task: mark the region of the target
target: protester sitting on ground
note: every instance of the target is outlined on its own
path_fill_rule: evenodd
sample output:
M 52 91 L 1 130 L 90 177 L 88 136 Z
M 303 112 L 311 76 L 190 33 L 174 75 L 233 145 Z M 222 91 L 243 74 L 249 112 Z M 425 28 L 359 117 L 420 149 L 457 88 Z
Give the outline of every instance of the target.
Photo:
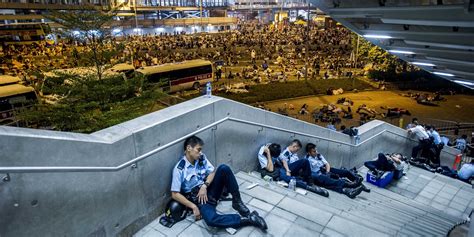
M 216 169 L 202 152 L 203 142 L 198 136 L 191 136 L 184 141 L 184 154 L 174 168 L 172 174 L 171 194 L 172 199 L 192 210 L 196 220 L 203 219 L 208 226 L 225 228 L 229 227 L 234 228 L 238 228 L 246 226 L 255 226 L 265 231 L 267 228 L 265 221 L 256 211 L 251 212 L 242 201 L 237 181 L 230 167 L 226 165 L 221 165 Z M 232 207 L 240 214 L 218 214 L 216 211 L 217 204 L 225 187 L 232 196 Z
M 402 170 L 404 165 L 402 164 L 403 160 L 403 156 L 402 155 L 398 153 L 388 154 L 379 153 L 377 159 L 375 160 L 368 161 L 364 162 L 364 166 L 366 166 L 376 177 L 376 179 L 379 179 L 383 175 L 385 171 L 393 171 L 397 169 Z
M 296 186 L 326 197 L 330 196 L 329 195 L 328 191 L 317 186 L 312 185 L 311 172 L 310 162 L 306 159 L 299 159 L 297 152 L 301 149 L 302 145 L 298 139 L 294 139 L 289 145 L 279 156 L 279 160 L 282 164 L 282 167 L 278 170 L 280 170 L 280 179 L 288 183 L 293 179 L 297 180 L 296 181 Z
M 305 158 L 308 159 L 311 165 L 312 177 L 315 184 L 322 186 L 340 193 L 342 193 L 351 198 L 354 198 L 358 195 L 363 191 L 370 192 L 370 190 L 362 184 L 363 177 L 355 174 L 345 169 L 338 169 L 331 167 L 322 154 L 318 153 L 316 145 L 312 143 L 308 143 L 306 146 L 306 154 Z
M 444 97 L 442 97 L 440 92 L 435 92 L 434 96 L 433 101 L 445 101 L 448 100 Z
M 304 104 L 301 108 L 299 112 L 299 114 L 303 115 L 308 114 L 309 114 L 308 109 L 308 105 L 306 104 Z

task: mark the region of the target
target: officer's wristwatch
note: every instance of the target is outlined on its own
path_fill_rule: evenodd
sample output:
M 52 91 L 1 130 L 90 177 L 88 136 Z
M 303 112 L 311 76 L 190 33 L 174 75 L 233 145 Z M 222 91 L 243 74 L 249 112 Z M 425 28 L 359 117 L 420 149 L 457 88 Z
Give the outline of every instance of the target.
M 204 182 L 204 186 L 205 184 L 207 189 L 210 185 L 210 183 L 208 182 Z

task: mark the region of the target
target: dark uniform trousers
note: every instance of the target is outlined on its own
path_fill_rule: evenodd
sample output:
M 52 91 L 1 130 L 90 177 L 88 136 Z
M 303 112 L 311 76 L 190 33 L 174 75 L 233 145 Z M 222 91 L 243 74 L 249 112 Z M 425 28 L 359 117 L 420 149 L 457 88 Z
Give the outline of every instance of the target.
M 340 178 L 332 178 L 329 174 L 325 173 L 321 173 L 317 175 L 312 175 L 313 180 L 319 185 L 335 191 L 341 193 L 345 183 L 346 183 L 343 179 L 339 179 L 342 178 L 347 178 L 351 181 L 355 181 L 356 180 L 356 176 L 351 172 L 347 170 L 343 169 L 339 169 L 331 167 L 330 170 L 331 173 L 335 174 L 340 177 Z
M 329 176 L 331 175 L 321 173 L 316 175 L 317 174 L 312 175 L 312 177 L 315 183 L 316 184 L 320 186 L 325 187 L 329 189 L 333 190 L 337 192 L 342 192 L 343 187 L 345 182 L 343 180 L 339 179 L 334 179 Z
M 285 168 L 280 168 L 280 180 L 282 180 L 288 183 L 289 183 L 292 178 L 296 178 L 296 186 L 302 188 L 306 189 L 308 184 L 304 181 L 307 181 L 311 176 L 311 169 L 309 161 L 306 159 L 300 159 L 290 164 L 288 164 L 288 168 L 290 169 L 291 173 L 294 176 L 287 176 Z M 303 179 L 299 177 L 297 177 L 298 175 L 299 173 Z
M 227 214 L 221 215 L 216 212 L 217 201 L 221 196 L 225 186 L 230 194 L 234 193 L 239 192 L 238 184 L 234 175 L 232 171 L 229 166 L 223 164 L 218 167 L 216 171 L 215 176 L 207 191 L 208 198 L 210 201 L 205 204 L 201 204 L 197 203 L 201 213 L 202 217 L 208 226 L 225 228 L 230 227 L 235 228 L 240 227 L 241 217 L 239 214 Z
M 416 158 L 417 158 L 419 152 L 430 147 L 431 141 L 430 139 L 422 139 L 424 140 L 419 140 L 419 144 L 417 146 L 413 147 L 411 157 Z
M 389 162 L 385 155 L 383 153 L 379 153 L 378 155 L 378 159 L 374 161 L 367 161 L 363 164 L 370 170 L 373 171 L 377 170 L 386 171 L 390 171 L 394 169 L 394 168 L 393 164 Z

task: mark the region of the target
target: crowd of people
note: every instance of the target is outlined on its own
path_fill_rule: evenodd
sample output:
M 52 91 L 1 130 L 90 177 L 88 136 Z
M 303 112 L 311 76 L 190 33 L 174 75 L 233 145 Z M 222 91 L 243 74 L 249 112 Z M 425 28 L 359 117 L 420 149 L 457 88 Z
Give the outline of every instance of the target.
M 184 32 L 171 34 L 162 33 L 151 35 L 129 35 L 110 38 L 101 46 L 108 50 L 118 50 L 110 59 L 110 64 L 123 63 L 129 63 L 136 67 L 150 66 L 201 58 L 223 62 L 224 67 L 222 72 L 224 77 L 239 77 L 249 79 L 280 79 L 292 76 L 302 78 L 307 71 L 311 78 L 321 77 L 326 79 L 343 75 L 343 68 L 354 67 L 349 59 L 351 52 L 351 38 L 350 31 L 341 27 L 324 29 L 317 26 L 311 26 L 309 32 L 305 26 L 295 25 L 288 25 L 277 27 L 271 24 L 249 23 L 241 23 L 233 30 L 217 33 L 205 33 L 185 34 Z M 62 69 L 83 66 L 92 66 L 91 61 L 80 59 L 84 53 L 89 53 L 93 50 L 89 42 L 61 38 L 54 44 L 49 44 L 45 41 L 35 43 L 27 45 L 0 45 L 0 73 L 23 76 L 29 70 L 36 70 L 46 71 L 54 69 Z M 362 59 L 358 65 L 362 66 Z M 308 70 L 304 67 L 308 64 Z

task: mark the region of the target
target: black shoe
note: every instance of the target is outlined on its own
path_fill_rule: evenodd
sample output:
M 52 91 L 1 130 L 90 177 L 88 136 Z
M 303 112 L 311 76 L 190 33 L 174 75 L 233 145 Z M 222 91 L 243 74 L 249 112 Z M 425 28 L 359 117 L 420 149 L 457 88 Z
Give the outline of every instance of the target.
M 352 199 L 353 199 L 362 192 L 362 186 L 360 186 L 356 188 L 343 188 L 342 192 L 347 196 Z
M 264 231 L 265 231 L 269 228 L 268 227 L 265 221 L 262 217 L 259 216 L 258 212 L 254 211 L 247 216 L 249 217 L 243 217 L 241 220 L 241 226 L 254 226 L 259 228 Z
M 423 164 L 424 169 L 425 169 L 431 172 L 435 172 L 437 170 L 431 167 L 431 166 L 427 164 Z
M 361 184 L 362 190 L 363 191 L 369 193 L 371 192 L 371 190 L 363 184 Z
M 383 176 L 384 172 L 385 171 L 375 170 L 373 171 L 372 172 L 372 173 L 375 177 L 376 180 L 378 180 Z
M 355 188 L 361 185 L 360 184 L 360 183 L 348 181 L 346 180 L 344 184 L 344 188 Z
M 329 195 L 328 191 L 322 188 L 321 187 L 308 185 L 306 189 L 309 191 L 325 197 L 328 197 Z
M 250 212 L 250 211 L 246 206 L 241 199 L 239 191 L 235 193 L 232 193 L 232 207 L 237 211 L 238 211 L 241 216 L 245 217 L 249 216 Z

